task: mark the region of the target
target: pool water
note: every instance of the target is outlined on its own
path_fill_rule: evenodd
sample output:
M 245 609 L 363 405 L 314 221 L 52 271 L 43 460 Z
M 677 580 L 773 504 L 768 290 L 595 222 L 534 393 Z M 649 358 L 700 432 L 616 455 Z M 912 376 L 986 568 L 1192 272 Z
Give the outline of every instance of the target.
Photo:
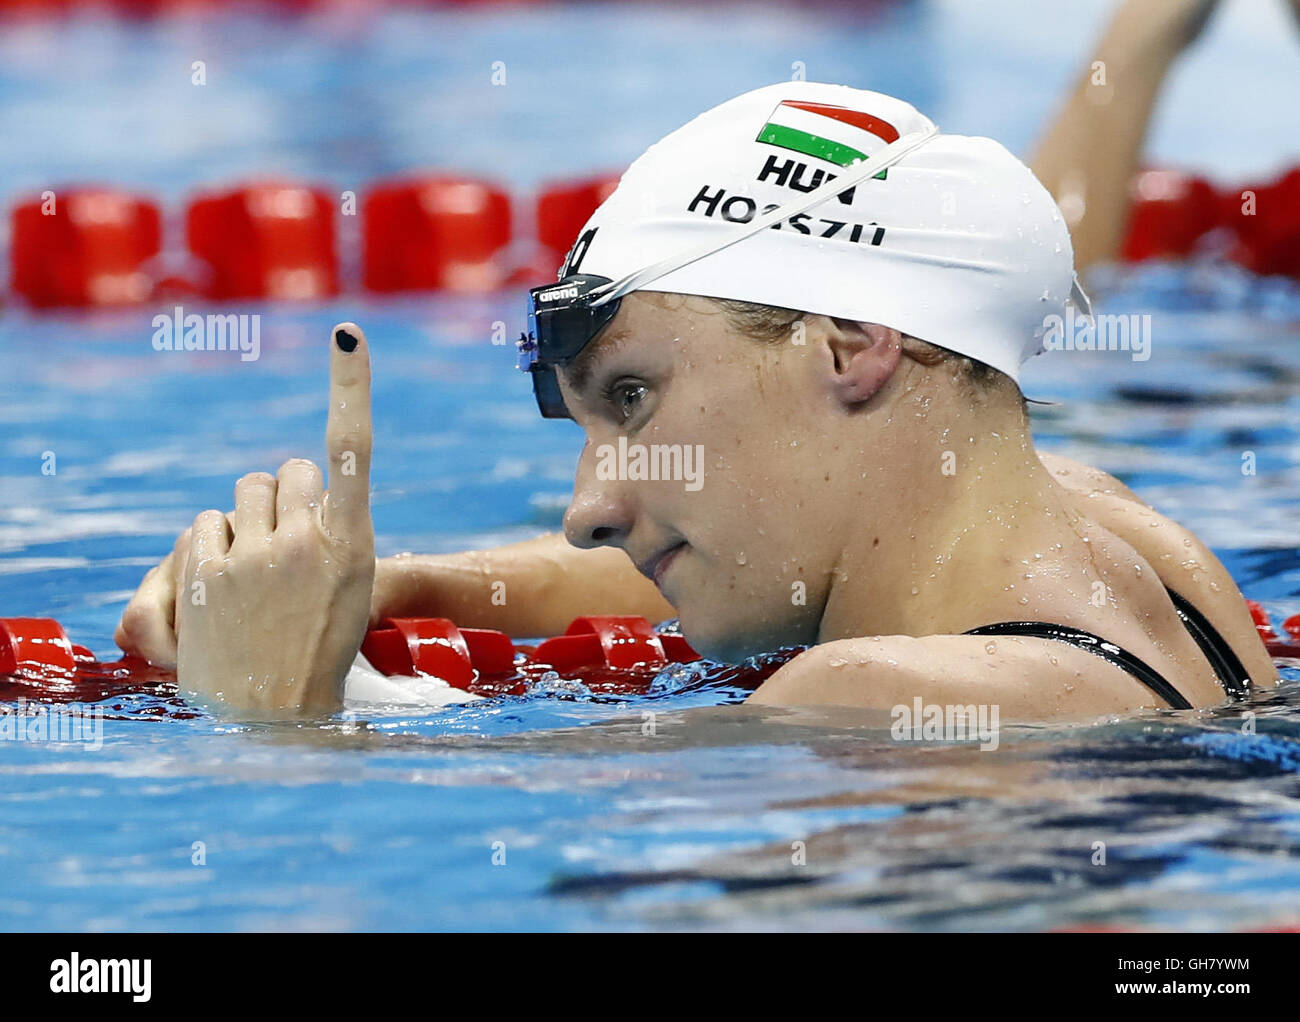
M 326 726 L 238 725 L 206 715 L 159 715 L 163 697 L 143 694 L 108 700 L 102 747 L 0 740 L 0 929 L 1033 929 L 1099 926 L 1226 930 L 1300 924 L 1300 669 L 1243 708 L 1154 713 L 1088 727 L 1004 727 L 996 752 L 961 743 L 895 742 L 879 717 L 749 709 L 736 690 L 667 676 L 652 694 L 616 704 L 545 692 L 429 712 L 341 716 Z M 68 130 L 0 156 L 13 187 L 36 186 L 37 170 L 137 184 L 165 196 L 270 165 L 346 185 L 421 162 L 452 163 L 429 139 L 449 139 L 463 167 L 520 183 L 622 162 L 700 108 L 788 73 L 790 61 L 818 55 L 809 75 L 897 92 L 968 130 L 982 130 L 942 74 L 911 59 L 932 38 L 1015 109 L 1020 150 L 1050 103 L 1014 104 L 1033 72 L 980 63 L 969 51 L 984 29 L 945 6 L 905 5 L 861 22 L 813 9 L 748 15 L 732 53 L 707 45 L 708 15 L 677 7 L 669 15 L 580 7 L 497 16 L 467 13 L 332 14 L 304 23 L 242 13 L 197 22 L 106 24 L 89 17 L 25 29 L 0 41 L 0 122 L 34 124 L 54 110 Z M 379 553 L 448 551 L 504 543 L 559 527 L 581 438 L 573 424 L 540 421 L 510 348 L 489 343 L 494 321 L 516 322 L 522 296 L 506 293 L 222 309 L 263 313 L 261 359 L 152 350 L 151 309 L 77 316 L 7 311 L 0 325 L 0 616 L 56 616 L 75 640 L 112 659 L 112 630 L 131 591 L 199 509 L 228 506 L 235 478 L 297 455 L 323 460 L 328 328 L 343 318 L 364 324 L 373 345 L 375 448 L 372 501 Z M 1104 467 L 1210 543 L 1245 591 L 1278 618 L 1300 611 L 1300 287 L 1207 263 L 1099 276 L 1104 311 L 1152 314 L 1152 357 L 1066 351 L 1034 360 L 1025 379 L 1028 394 L 1060 402 L 1034 411 L 1041 446 Z M 597 119 L 637 110 L 605 133 L 552 113 L 539 128 L 531 73 L 561 97 L 575 64 L 536 58 L 538 39 L 594 58 L 605 76 Z M 181 94 L 152 115 L 164 59 L 123 71 L 142 52 L 187 66 L 201 48 L 231 84 L 202 98 L 212 138 L 185 131 L 196 98 Z M 32 53 L 43 45 L 79 53 L 108 86 L 92 103 L 89 75 L 45 73 Z M 484 86 L 492 59 L 505 59 L 522 86 L 496 96 Z M 1164 124 L 1155 136 L 1174 151 L 1196 140 Z M 1078 48 L 1057 42 L 1062 82 Z M 121 140 L 133 117 L 144 126 L 131 147 Z M 93 103 L 120 123 L 94 126 Z M 344 41 L 375 61 L 346 59 Z M 664 80 L 665 54 L 683 70 Z

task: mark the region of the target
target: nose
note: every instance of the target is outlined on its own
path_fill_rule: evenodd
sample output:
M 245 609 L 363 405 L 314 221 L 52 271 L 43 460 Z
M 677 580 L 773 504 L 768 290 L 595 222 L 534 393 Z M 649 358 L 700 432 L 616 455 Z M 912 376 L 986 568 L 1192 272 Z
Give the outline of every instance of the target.
M 622 547 L 632 528 L 636 513 L 627 484 L 623 481 L 598 478 L 596 470 L 597 459 L 592 444 L 588 441 L 580 458 L 575 483 L 574 495 L 564 515 L 564 529 L 567 540 L 573 546 L 588 549 L 604 546 Z

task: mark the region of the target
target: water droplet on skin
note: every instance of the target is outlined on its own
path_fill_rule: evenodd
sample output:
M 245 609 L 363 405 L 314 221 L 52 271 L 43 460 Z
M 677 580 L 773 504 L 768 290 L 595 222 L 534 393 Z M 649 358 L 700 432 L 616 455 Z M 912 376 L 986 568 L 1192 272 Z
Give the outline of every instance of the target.
M 1027 596 L 1021 596 L 1018 602 L 1022 605 L 1026 605 L 1029 601 Z
M 985 644 L 985 650 L 989 655 L 996 653 L 996 642 L 991 640 Z
M 839 657 L 831 657 L 827 662 L 829 667 L 838 669 L 841 668 L 847 664 L 846 660 Z
M 911 589 L 911 595 L 916 596 L 919 592 L 919 588 L 914 585 Z
M 746 554 L 742 551 L 737 554 L 736 559 L 736 563 L 741 566 L 744 566 L 747 562 Z
M 1137 575 L 1141 576 L 1143 572 L 1142 566 L 1139 564 L 1134 564 L 1133 566 Z
M 891 666 L 898 666 L 898 660 L 892 658 L 888 658 L 887 663 Z
M 1049 655 L 1049 662 L 1054 666 L 1059 665 L 1059 661 L 1057 657 L 1053 655 Z

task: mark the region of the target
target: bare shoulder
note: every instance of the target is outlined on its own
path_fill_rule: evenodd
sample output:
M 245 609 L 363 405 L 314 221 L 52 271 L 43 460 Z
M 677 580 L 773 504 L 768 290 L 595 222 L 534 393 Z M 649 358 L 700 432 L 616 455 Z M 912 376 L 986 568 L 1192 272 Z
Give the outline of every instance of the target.
M 947 635 L 917 637 L 896 635 L 838 640 L 810 648 L 780 669 L 749 698 L 752 703 L 780 706 L 846 706 L 888 711 L 919 699 L 926 704 L 997 707 L 1001 720 L 1082 720 L 1163 705 L 1161 700 L 1121 669 L 1084 650 L 1053 640 L 1027 637 Z
M 1002 721 L 1082 720 L 1163 705 L 1162 701 L 1125 671 L 1087 651 L 1049 638 L 937 635 L 918 637 L 895 635 L 836 640 L 809 649 L 781 668 L 749 698 L 752 703 L 781 706 L 846 706 L 888 711 L 916 700 L 946 706 L 997 706 Z M 1238 586 L 1210 549 L 1189 530 L 1149 507 L 1131 490 L 1104 471 L 1066 458 L 1040 454 L 1044 466 L 1072 496 L 1080 513 L 1133 548 L 1150 565 L 1162 582 L 1197 606 L 1235 650 L 1257 685 L 1274 685 L 1277 673 L 1258 636 Z
M 1272 686 L 1278 675 L 1258 635 L 1245 601 L 1234 579 L 1206 544 L 1190 530 L 1155 510 L 1112 476 L 1102 470 L 1060 456 L 1039 453 L 1040 460 L 1057 481 L 1074 496 L 1077 510 L 1129 545 L 1149 563 L 1165 586 L 1184 597 L 1202 612 L 1234 650 L 1257 685 Z

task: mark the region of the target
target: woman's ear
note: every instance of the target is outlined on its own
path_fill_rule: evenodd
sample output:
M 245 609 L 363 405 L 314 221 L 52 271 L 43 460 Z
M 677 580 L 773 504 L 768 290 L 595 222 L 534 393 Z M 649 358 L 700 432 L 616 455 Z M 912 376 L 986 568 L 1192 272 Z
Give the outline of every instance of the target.
M 825 381 L 835 399 L 846 405 L 856 404 L 871 398 L 894 374 L 902 353 L 902 336 L 897 330 L 879 325 L 829 317 L 819 317 L 825 330 L 822 340 L 826 352 Z

